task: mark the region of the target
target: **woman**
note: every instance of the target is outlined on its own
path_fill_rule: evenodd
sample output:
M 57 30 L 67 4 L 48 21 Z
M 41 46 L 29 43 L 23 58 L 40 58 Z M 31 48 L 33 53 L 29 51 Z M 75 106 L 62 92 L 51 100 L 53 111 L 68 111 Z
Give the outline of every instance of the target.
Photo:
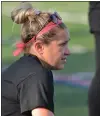
M 7 115 L 14 116 L 54 116 L 54 107 L 53 96 L 54 92 L 53 81 L 53 76 L 51 70 L 58 70 L 63 69 L 66 62 L 67 57 L 70 53 L 68 48 L 69 34 L 68 30 L 56 12 L 52 14 L 52 13 L 38 11 L 33 9 L 31 4 L 23 2 L 19 7 L 14 9 L 11 14 L 11 17 L 14 22 L 18 24 L 22 24 L 21 29 L 21 42 L 17 43 L 16 46 L 17 47 L 16 51 L 13 52 L 14 56 L 16 56 L 23 52 L 24 52 L 24 55 L 10 66 L 10 67 L 3 72 L 2 77 L 2 116 L 9 116 Z

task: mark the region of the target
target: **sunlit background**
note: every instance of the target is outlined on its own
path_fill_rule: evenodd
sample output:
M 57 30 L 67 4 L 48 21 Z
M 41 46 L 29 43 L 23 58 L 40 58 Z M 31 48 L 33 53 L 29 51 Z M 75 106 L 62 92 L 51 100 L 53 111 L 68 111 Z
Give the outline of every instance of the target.
M 89 31 L 88 20 L 88 7 L 89 3 L 87 2 L 69 2 L 65 1 L 67 2 L 31 2 L 34 7 L 35 8 L 40 10 L 53 12 L 56 11 L 58 12 L 69 29 L 70 32 L 71 40 L 69 43 L 69 47 L 72 53 L 69 57 L 66 66 L 65 64 L 65 69 L 61 71 L 54 71 L 55 89 L 55 99 L 54 97 L 55 105 L 55 112 L 56 116 L 88 116 L 87 97 L 88 88 L 90 84 L 91 80 L 94 75 L 95 67 L 95 53 L 94 55 L 95 48 L 93 36 L 91 35 Z M 11 54 L 15 48 L 14 47 L 14 43 L 18 40 L 20 40 L 20 25 L 14 24 L 11 19 L 10 16 L 11 11 L 20 3 L 18 2 L 2 2 L 2 68 L 3 70 L 7 67 L 13 62 L 19 58 L 20 57 L 15 57 Z

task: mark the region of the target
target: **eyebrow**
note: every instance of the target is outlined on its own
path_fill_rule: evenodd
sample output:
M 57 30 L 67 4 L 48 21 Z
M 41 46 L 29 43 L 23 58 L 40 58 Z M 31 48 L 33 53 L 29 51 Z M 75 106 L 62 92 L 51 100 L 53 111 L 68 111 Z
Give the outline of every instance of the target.
M 70 42 L 70 37 L 69 39 L 65 41 L 59 42 L 59 44 L 66 44 L 69 40 Z

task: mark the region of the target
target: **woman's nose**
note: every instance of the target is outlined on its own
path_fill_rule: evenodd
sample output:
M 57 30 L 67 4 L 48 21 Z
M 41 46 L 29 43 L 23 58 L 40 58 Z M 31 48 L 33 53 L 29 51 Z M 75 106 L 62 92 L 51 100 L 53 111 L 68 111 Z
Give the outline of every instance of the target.
M 70 55 L 71 53 L 69 49 L 67 48 L 65 51 L 65 55 Z

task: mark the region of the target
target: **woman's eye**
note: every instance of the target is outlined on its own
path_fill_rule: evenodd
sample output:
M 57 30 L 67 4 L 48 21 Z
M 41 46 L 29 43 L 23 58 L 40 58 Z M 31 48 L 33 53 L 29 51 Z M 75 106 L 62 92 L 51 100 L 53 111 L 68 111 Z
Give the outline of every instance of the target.
M 67 45 L 67 43 L 62 43 L 61 46 L 63 46 Z

